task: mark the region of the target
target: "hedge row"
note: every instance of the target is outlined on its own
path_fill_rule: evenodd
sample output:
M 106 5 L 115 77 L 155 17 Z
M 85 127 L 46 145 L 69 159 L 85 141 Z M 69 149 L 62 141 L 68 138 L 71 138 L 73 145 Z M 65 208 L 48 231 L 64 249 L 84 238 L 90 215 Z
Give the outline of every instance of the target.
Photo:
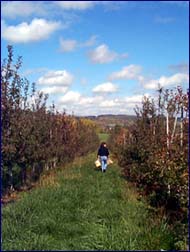
M 3 190 L 17 188 L 23 185 L 29 184 L 34 180 L 38 179 L 41 173 L 45 170 L 56 168 L 60 164 L 72 160 L 77 156 L 82 155 L 96 148 L 99 142 L 96 132 L 96 126 L 90 121 L 78 118 L 57 112 L 53 104 L 48 110 L 46 104 L 48 96 L 35 90 L 35 84 L 30 85 L 28 79 L 20 77 L 19 70 L 22 64 L 22 59 L 19 57 L 15 65 L 13 62 L 13 50 L 12 46 L 8 46 L 8 58 L 2 62 L 1 71 L 2 110 L 1 118 L 2 128 L 2 159 L 3 163 L 2 168 Z
M 135 184 L 141 194 L 146 195 L 152 206 L 157 207 L 162 207 L 170 217 L 171 223 L 180 224 L 177 230 L 179 239 L 183 240 L 187 235 L 188 198 L 188 122 L 189 116 L 188 111 L 188 101 L 189 93 L 183 91 L 180 86 L 172 90 L 159 90 L 158 99 L 144 98 L 141 108 L 135 108 L 137 119 L 132 127 L 125 128 L 117 126 L 113 131 L 110 140 L 111 147 L 118 159 L 120 164 L 123 168 L 124 176 L 130 181 Z

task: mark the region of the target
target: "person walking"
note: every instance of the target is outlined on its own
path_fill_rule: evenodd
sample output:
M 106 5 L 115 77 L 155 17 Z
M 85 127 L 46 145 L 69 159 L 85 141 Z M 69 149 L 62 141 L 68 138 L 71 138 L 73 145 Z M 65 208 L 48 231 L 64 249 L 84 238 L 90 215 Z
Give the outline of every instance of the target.
M 105 142 L 102 142 L 98 150 L 97 157 L 100 159 L 102 172 L 106 172 L 107 166 L 107 162 L 109 154 L 109 151 Z

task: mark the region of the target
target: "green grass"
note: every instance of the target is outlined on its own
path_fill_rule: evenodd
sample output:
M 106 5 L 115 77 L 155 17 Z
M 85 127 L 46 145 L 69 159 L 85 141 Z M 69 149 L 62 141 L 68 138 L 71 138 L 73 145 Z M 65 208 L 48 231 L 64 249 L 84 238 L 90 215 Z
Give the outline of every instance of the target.
M 98 136 L 99 134 L 99 138 L 102 143 L 104 141 L 105 143 L 108 139 L 109 138 L 109 134 L 105 133 L 99 133 Z
M 149 214 L 148 207 L 145 202 L 137 200 L 137 196 L 134 190 L 122 179 L 119 167 L 115 164 L 109 167 L 105 174 L 94 168 L 94 161 L 97 154 L 92 154 L 86 157 L 78 159 L 75 163 L 68 165 L 63 169 L 58 169 L 56 175 L 49 175 L 48 179 L 42 179 L 38 188 L 33 190 L 29 193 L 24 193 L 21 200 L 13 204 L 8 205 L 2 209 L 2 246 L 3 250 L 159 250 L 163 249 L 166 250 L 173 249 L 173 237 L 169 230 L 165 221 L 159 221 L 157 217 L 154 217 Z

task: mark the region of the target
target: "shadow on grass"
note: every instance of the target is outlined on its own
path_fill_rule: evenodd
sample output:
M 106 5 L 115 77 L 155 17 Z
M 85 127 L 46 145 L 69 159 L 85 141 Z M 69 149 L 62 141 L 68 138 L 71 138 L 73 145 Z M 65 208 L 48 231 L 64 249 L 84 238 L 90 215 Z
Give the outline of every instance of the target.
M 94 168 L 94 171 L 99 172 L 101 172 L 101 169 L 99 168 Z

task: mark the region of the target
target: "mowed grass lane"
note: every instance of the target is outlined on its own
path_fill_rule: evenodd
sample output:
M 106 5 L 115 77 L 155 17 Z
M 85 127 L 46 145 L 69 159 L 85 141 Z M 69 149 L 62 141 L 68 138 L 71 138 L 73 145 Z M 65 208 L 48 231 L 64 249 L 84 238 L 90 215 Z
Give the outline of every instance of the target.
M 159 221 L 157 217 L 150 216 L 146 203 L 137 200 L 137 195 L 128 185 L 126 181 L 121 177 L 120 168 L 115 164 L 111 165 L 105 174 L 94 167 L 94 162 L 96 158 L 96 152 L 85 157 L 78 159 L 73 163 L 46 176 L 44 175 L 39 183 L 38 187 L 28 193 L 24 193 L 21 199 L 15 203 L 3 207 L 2 212 L 2 249 L 5 250 L 162 250 L 160 249 L 168 250 L 173 248 L 173 238 L 164 221 Z

